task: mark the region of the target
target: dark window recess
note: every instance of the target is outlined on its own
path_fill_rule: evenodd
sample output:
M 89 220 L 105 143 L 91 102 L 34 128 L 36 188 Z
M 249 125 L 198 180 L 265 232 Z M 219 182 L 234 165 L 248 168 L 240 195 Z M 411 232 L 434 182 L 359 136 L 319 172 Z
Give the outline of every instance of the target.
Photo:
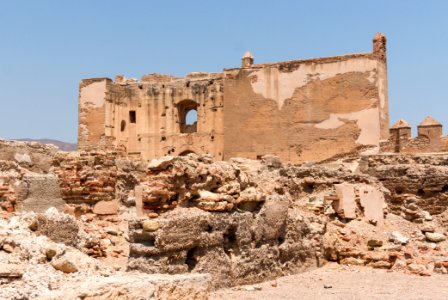
M 129 122 L 132 123 L 136 123 L 136 111 L 129 111 Z
M 122 132 L 125 130 L 126 126 L 126 123 L 123 119 L 121 122 L 120 128 Z

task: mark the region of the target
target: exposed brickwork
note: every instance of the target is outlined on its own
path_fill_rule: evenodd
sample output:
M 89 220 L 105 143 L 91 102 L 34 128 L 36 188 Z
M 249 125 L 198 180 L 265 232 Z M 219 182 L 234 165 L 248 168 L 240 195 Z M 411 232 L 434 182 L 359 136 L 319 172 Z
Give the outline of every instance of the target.
M 87 205 L 87 210 L 101 201 L 113 201 L 115 198 L 115 189 L 117 173 L 117 168 L 115 164 L 116 152 L 82 152 L 78 155 L 73 155 L 61 154 L 55 158 L 55 166 L 54 171 L 59 177 L 62 197 L 67 204 L 80 205 L 84 204 Z

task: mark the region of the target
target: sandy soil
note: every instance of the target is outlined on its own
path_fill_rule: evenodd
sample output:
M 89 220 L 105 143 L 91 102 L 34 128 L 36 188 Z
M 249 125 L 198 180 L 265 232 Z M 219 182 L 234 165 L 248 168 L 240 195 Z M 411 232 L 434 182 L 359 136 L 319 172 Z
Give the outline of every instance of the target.
M 325 267 L 306 273 L 278 278 L 277 280 L 254 285 L 243 286 L 219 290 L 212 294 L 210 300 L 227 299 L 231 300 L 244 299 L 339 299 L 448 299 L 448 281 L 446 275 L 433 275 L 429 277 L 425 277 L 362 267 L 348 267 L 335 264 L 327 264 Z

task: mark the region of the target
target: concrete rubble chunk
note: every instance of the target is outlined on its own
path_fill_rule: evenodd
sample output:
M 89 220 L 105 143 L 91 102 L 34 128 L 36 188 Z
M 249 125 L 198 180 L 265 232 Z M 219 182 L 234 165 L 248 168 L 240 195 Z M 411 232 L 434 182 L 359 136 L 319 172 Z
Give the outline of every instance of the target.
M 427 240 L 433 242 L 438 243 L 446 240 L 447 238 L 446 236 L 440 233 L 432 232 L 425 232 L 425 236 Z
M 154 159 L 149 163 L 148 168 L 152 170 L 163 170 L 167 168 L 169 166 L 175 161 L 175 157 L 169 156 L 165 156 L 158 159 Z
M 394 242 L 396 244 L 400 244 L 404 245 L 408 243 L 410 238 L 406 237 L 399 232 L 397 231 L 392 231 L 390 235 L 390 241 Z
M 370 239 L 369 241 L 368 239 L 367 245 L 370 247 L 381 247 L 383 245 L 383 241 L 382 240 L 374 239 Z
M 144 231 L 148 231 L 150 232 L 157 231 L 159 229 L 160 225 L 158 221 L 152 220 L 146 220 L 142 222 L 142 227 Z

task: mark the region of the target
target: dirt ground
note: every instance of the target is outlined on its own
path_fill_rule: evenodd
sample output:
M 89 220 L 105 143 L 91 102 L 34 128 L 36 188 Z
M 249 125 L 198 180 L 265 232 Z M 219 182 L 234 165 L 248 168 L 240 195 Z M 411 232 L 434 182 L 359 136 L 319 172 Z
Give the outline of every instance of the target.
M 283 277 L 270 281 L 254 285 L 250 285 L 218 290 L 211 295 L 210 300 L 260 299 L 348 299 L 448 299 L 448 282 L 445 275 L 434 275 L 427 277 L 415 275 L 409 275 L 397 272 L 361 267 L 350 267 L 333 264 L 327 264 L 325 267 L 301 274 Z

